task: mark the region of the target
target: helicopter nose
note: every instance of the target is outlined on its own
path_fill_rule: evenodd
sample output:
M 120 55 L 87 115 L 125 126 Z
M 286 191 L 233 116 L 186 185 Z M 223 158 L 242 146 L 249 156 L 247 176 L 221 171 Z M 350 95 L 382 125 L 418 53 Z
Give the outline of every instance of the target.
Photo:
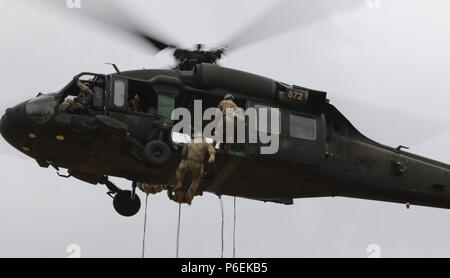
M 21 143 L 23 143 L 25 136 L 21 129 L 26 121 L 24 121 L 25 115 L 25 103 L 21 103 L 11 108 L 6 109 L 5 114 L 1 117 L 0 124 L 0 133 L 8 143 L 17 148 L 18 148 Z

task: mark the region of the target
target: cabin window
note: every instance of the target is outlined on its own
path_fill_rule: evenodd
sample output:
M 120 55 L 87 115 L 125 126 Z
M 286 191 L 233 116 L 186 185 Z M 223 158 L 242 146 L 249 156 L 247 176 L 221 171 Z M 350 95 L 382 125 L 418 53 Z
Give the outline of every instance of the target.
M 281 120 L 280 110 L 273 107 L 260 105 L 255 105 L 255 108 L 257 112 L 258 123 L 257 124 L 257 130 L 269 134 L 280 134 Z M 272 115 L 278 115 L 278 116 L 279 121 L 277 125 L 275 122 L 272 126 Z M 261 116 L 264 118 L 263 113 L 266 115 L 267 122 L 266 122 L 264 127 Z
M 317 137 L 317 130 L 316 121 L 315 119 L 302 116 L 293 114 L 291 114 L 290 117 L 290 134 L 292 137 L 302 139 L 314 141 Z
M 120 79 L 116 79 L 115 81 L 114 79 L 114 97 L 113 101 L 115 106 L 119 107 L 123 107 L 125 103 L 126 85 L 125 81 Z
M 158 95 L 158 114 L 166 118 L 170 119 L 171 117 L 171 115 L 174 109 L 175 103 L 175 99 L 172 97 L 170 97 L 162 95 Z

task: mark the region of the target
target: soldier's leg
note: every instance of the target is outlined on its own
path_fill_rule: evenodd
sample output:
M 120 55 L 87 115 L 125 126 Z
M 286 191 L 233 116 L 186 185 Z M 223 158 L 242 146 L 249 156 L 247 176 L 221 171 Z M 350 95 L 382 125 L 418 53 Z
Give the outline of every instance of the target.
M 177 184 L 174 190 L 175 191 L 182 188 L 183 186 L 183 181 L 185 177 L 187 170 L 187 166 L 185 160 L 181 161 L 176 172 L 176 174 Z
M 174 200 L 178 203 L 183 203 L 185 202 L 185 198 L 186 194 L 185 190 L 181 189 L 175 192 L 175 196 Z
M 224 115 L 222 119 L 220 129 L 221 127 L 222 136 L 222 140 L 220 145 L 220 149 L 225 149 L 226 145 L 227 134 L 226 123 L 226 116 Z
M 197 194 L 198 188 L 201 182 L 201 177 L 202 179 L 204 169 L 203 164 L 200 164 L 200 163 L 193 169 L 192 174 L 192 181 L 190 187 L 187 203 L 188 201 L 189 205 L 196 194 Z
M 214 134 L 214 139 L 215 143 L 214 146 L 218 145 L 217 144 L 217 143 L 219 144 L 219 148 L 223 148 L 222 147 L 224 143 L 223 134 L 223 119 L 221 119 L 218 124 Z
M 231 149 L 232 146 L 236 139 L 234 136 L 235 124 L 234 119 L 231 117 L 226 117 L 226 125 L 225 141 L 225 151 L 228 155 L 230 153 Z
M 78 102 L 74 101 L 73 100 L 70 104 L 69 111 L 71 112 L 80 111 L 78 110 L 83 110 L 84 108 L 84 106 Z
M 179 203 L 183 202 L 184 196 L 183 181 L 187 173 L 188 167 L 187 163 L 183 160 L 179 165 L 176 173 L 177 183 L 177 184 L 173 191 L 175 193 L 174 200 L 175 201 Z

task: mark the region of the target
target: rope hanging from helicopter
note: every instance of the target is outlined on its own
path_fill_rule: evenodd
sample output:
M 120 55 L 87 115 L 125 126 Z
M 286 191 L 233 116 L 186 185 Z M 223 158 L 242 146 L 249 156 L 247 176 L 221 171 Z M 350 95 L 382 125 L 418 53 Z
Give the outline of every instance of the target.
M 142 251 L 142 258 L 144 258 L 145 254 L 145 245 L 146 233 L 147 219 L 148 201 L 149 194 L 147 192 L 146 197 L 145 207 L 144 222 L 143 234 Z
M 225 257 L 224 256 L 224 211 L 223 200 L 222 196 L 219 196 L 220 205 L 221 213 L 221 258 Z
M 219 196 L 221 212 L 221 258 L 225 257 L 224 256 L 224 209 L 223 200 L 222 196 Z M 233 205 L 233 258 L 237 257 L 236 256 L 236 196 L 234 196 Z
M 233 258 L 237 257 L 236 256 L 236 236 L 235 238 L 236 232 L 236 196 L 234 196 L 234 208 L 233 213 L 234 211 L 233 222 Z
M 176 249 L 176 258 L 180 257 L 179 256 L 179 247 L 180 231 L 180 227 L 181 211 L 181 203 L 179 203 L 178 214 L 178 219 L 177 232 Z
M 148 206 L 149 192 L 146 192 L 146 196 L 144 216 L 143 235 L 142 246 L 142 250 L 141 257 L 145 259 L 145 253 L 147 230 Z M 224 213 L 224 205 L 222 196 L 219 196 L 219 200 L 221 213 L 221 258 L 224 258 L 224 224 L 225 220 Z M 176 258 L 179 258 L 180 233 L 181 227 L 181 203 L 179 203 L 178 206 L 177 234 L 176 237 Z M 236 197 L 234 197 L 234 202 L 233 225 L 233 258 L 237 257 L 236 256 Z

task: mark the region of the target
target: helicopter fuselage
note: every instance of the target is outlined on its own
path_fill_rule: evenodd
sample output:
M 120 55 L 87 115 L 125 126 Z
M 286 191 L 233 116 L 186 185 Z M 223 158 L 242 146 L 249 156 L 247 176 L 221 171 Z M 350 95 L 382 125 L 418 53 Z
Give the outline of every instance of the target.
M 395 149 L 377 143 L 365 137 L 332 105 L 325 99 L 325 93 L 295 86 L 288 85 L 248 73 L 223 68 L 216 65 L 203 65 L 191 71 L 157 70 L 140 70 L 107 75 L 83 73 L 75 77 L 75 81 L 86 75 L 94 76 L 93 80 L 87 82 L 94 91 L 93 105 L 89 110 L 81 113 L 58 112 L 58 105 L 73 92 L 74 80 L 58 93 L 41 95 L 7 110 L 1 121 L 1 134 L 11 145 L 37 161 L 40 167 L 66 168 L 71 176 L 93 184 L 101 183 L 105 176 L 117 176 L 133 181 L 169 185 L 176 184 L 175 172 L 180 160 L 180 145 L 173 141 L 170 128 L 174 125 L 170 114 L 176 107 L 185 107 L 191 110 L 193 100 L 202 100 L 204 108 L 215 107 L 225 94 L 232 92 L 236 97 L 236 103 L 243 108 L 269 107 L 278 109 L 280 114 L 279 150 L 272 154 L 261 154 L 259 150 L 262 144 L 245 142 L 236 150 L 228 154 L 218 149 L 215 165 L 206 165 L 207 174 L 202 181 L 201 190 L 218 194 L 289 204 L 296 198 L 340 196 L 420 205 L 450 209 L 450 166 L 446 164 L 405 152 L 401 147 Z M 143 146 L 154 139 L 166 142 L 171 148 L 170 159 L 160 167 L 150 166 L 140 155 Z M 137 94 L 142 102 L 140 110 L 131 110 L 129 101 Z M 98 78 L 102 78 L 106 81 L 101 89 L 95 89 Z

